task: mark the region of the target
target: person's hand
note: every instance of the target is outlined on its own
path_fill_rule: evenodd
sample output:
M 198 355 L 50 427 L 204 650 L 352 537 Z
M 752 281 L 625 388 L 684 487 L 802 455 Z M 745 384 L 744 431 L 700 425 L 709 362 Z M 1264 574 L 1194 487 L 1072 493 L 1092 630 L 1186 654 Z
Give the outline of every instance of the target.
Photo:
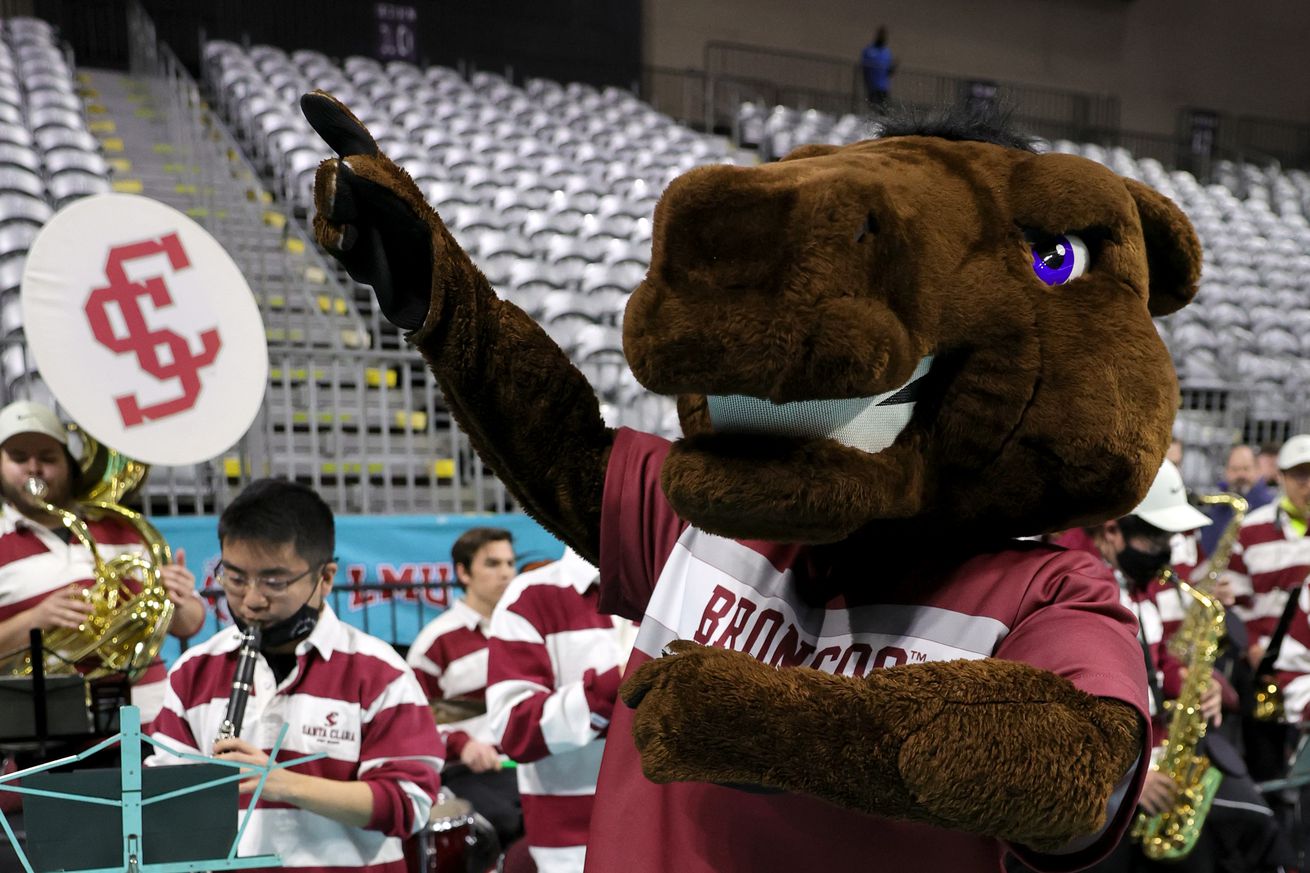
M 501 759 L 500 753 L 493 745 L 469 739 L 461 750 L 460 761 L 474 773 L 480 773 L 500 769 Z
M 93 608 L 83 597 L 79 586 L 71 585 L 62 589 L 56 590 L 27 612 L 33 627 L 44 631 L 56 628 L 76 628 L 91 615 Z
M 165 565 L 160 569 L 161 581 L 170 600 L 179 607 L 188 601 L 200 597 L 196 592 L 196 577 L 185 565 L 185 550 L 179 549 L 175 554 L 173 563 Z
M 1177 785 L 1167 776 L 1156 770 L 1152 769 L 1147 772 L 1142 792 L 1139 801 L 1139 805 L 1144 811 L 1153 816 L 1158 815 L 1172 808 L 1178 793 Z
M 1258 642 L 1250 645 L 1247 650 L 1247 660 L 1252 669 L 1258 669 L 1265 654 L 1265 646 Z
M 1225 574 L 1220 576 L 1215 585 L 1213 591 L 1213 596 L 1228 610 L 1235 604 L 1237 595 L 1230 575 Z
M 231 738 L 217 741 L 214 747 L 214 757 L 221 760 L 230 761 L 261 767 L 267 766 L 269 762 L 268 755 L 252 745 L 238 738 Z M 269 772 L 261 798 L 277 802 L 288 802 L 290 795 L 290 784 L 297 776 L 285 769 L 276 769 Z M 250 778 L 244 779 L 237 784 L 240 794 L 251 794 L 257 786 L 261 773 L 255 770 L 241 770 L 243 775 L 250 774 Z

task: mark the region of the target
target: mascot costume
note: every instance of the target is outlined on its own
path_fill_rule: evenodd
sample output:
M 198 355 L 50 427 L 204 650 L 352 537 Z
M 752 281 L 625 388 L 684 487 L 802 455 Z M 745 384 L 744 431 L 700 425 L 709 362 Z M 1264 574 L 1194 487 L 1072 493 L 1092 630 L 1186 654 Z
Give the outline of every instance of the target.
M 588 845 L 587 870 L 602 873 L 745 873 L 749 871 L 999 871 L 1006 851 L 1038 870 L 1076 870 L 1104 854 L 1126 830 L 1145 769 L 1147 684 L 1142 649 L 1108 570 L 1091 556 L 1014 538 L 1104 520 L 1130 511 L 1150 486 L 1168 445 L 1178 390 L 1169 357 L 1150 319 L 1182 308 L 1196 291 L 1201 249 L 1183 213 L 1159 193 L 1081 157 L 1033 153 L 1026 140 L 973 118 L 889 122 L 881 138 L 841 147 L 809 145 L 770 165 L 698 167 L 672 182 L 655 211 L 651 269 L 626 306 L 623 349 L 636 378 L 652 391 L 677 396 L 683 437 L 675 442 L 604 425 L 593 389 L 534 320 L 499 298 L 413 184 L 343 105 L 320 91 L 301 100 L 307 117 L 337 154 L 317 171 L 315 234 L 357 280 L 372 285 L 383 311 L 427 360 L 457 421 L 529 514 L 601 569 L 602 607 L 642 624 L 609 732 Z

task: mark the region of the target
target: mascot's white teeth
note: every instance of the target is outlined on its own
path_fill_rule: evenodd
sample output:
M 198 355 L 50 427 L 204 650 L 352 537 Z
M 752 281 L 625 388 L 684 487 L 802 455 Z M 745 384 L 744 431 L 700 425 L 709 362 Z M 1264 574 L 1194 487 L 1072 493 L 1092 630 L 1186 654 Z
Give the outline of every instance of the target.
M 911 419 L 923 377 L 929 372 L 933 358 L 929 356 L 922 359 L 909 379 L 896 389 L 870 397 L 804 401 L 776 404 L 768 400 L 740 395 L 708 395 L 707 400 L 713 431 L 720 433 L 755 433 L 817 439 L 830 438 L 850 447 L 871 453 L 879 452 L 891 445 Z

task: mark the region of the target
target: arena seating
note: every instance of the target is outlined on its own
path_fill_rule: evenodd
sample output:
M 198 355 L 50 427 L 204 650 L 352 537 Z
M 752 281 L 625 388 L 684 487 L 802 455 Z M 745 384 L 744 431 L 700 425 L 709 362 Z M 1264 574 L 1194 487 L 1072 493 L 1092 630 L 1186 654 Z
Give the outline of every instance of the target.
M 61 206 L 81 196 L 110 190 L 109 169 L 89 129 L 70 66 L 55 42 L 51 25 L 36 18 L 7 18 L 0 26 L 0 368 L 7 395 L 50 399 L 23 344 L 21 310 L 18 293 L 26 255 L 41 226 Z
M 519 88 L 495 73 L 479 72 L 466 79 L 453 69 L 348 58 L 339 67 L 320 53 L 257 46 L 247 50 L 227 42 L 211 42 L 206 49 L 206 77 L 219 106 L 254 161 L 302 218 L 311 210 L 313 174 L 328 150 L 298 112 L 298 95 L 316 87 L 332 92 L 355 110 L 390 157 L 408 171 L 500 293 L 532 314 L 571 356 L 596 387 L 614 420 L 660 430 L 676 430 L 671 402 L 645 393 L 626 370 L 621 353 L 621 319 L 628 295 L 649 267 L 651 218 L 658 195 L 672 178 L 697 165 L 739 159 L 724 139 L 696 133 L 659 114 L 628 92 L 534 78 Z

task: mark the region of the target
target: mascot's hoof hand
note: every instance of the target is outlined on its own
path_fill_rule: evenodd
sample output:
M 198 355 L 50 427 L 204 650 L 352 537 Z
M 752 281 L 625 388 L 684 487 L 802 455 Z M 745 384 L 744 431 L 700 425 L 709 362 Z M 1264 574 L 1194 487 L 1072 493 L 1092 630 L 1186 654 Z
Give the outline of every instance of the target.
M 339 157 L 323 161 L 316 174 L 314 188 L 315 211 L 314 231 L 317 241 L 339 260 L 355 280 L 373 287 L 383 314 L 400 329 L 415 330 L 422 326 L 429 309 L 432 290 L 432 222 L 438 221 L 413 181 L 380 151 L 372 136 L 344 104 L 320 90 L 301 97 L 301 108 L 308 121 Z
M 788 693 L 788 685 L 781 672 L 739 652 L 704 647 L 683 640 L 671 644 L 666 655 L 641 665 L 620 689 L 622 701 L 636 710 L 632 735 L 642 758 L 643 772 L 653 782 L 702 781 L 749 786 L 766 785 L 763 775 L 776 751 L 769 739 L 769 725 L 777 719 L 780 696 Z

